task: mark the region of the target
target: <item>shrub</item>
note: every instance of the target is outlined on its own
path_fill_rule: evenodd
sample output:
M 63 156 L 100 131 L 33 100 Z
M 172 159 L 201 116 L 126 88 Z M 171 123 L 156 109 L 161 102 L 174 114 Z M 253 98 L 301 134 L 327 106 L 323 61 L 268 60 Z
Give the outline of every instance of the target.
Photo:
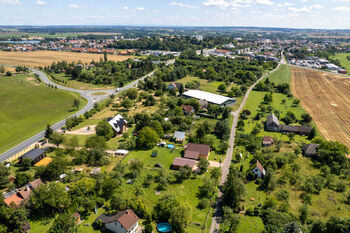
M 207 208 L 208 204 L 209 204 L 209 200 L 206 198 L 204 198 L 200 200 L 198 204 L 198 208 L 200 209 L 204 209 Z

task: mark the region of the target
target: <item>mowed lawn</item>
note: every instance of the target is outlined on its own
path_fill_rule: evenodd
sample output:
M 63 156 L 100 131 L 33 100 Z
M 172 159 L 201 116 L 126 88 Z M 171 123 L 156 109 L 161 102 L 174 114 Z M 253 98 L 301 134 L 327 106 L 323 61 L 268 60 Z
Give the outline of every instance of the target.
M 36 82 L 34 77 L 30 75 L 18 75 L 20 76 L 8 77 L 0 77 L 0 127 L 1 131 L 0 136 L 0 152 L 3 152 L 28 138 L 45 129 L 45 128 L 48 123 L 52 124 L 63 119 L 67 116 L 72 114 L 74 98 L 81 98 L 76 94 L 70 93 L 45 87 L 45 86 Z M 81 99 L 81 106 L 85 105 L 86 99 Z
M 350 73 L 350 62 L 347 58 L 347 56 L 350 56 L 350 53 L 338 53 L 332 58 L 337 59 L 338 59 L 343 67 L 347 70 L 348 74 Z
M 281 65 L 278 70 L 277 70 L 269 75 L 268 77 L 270 81 L 278 85 L 278 84 L 289 83 L 290 85 L 291 81 L 291 69 L 289 66 L 285 65 Z

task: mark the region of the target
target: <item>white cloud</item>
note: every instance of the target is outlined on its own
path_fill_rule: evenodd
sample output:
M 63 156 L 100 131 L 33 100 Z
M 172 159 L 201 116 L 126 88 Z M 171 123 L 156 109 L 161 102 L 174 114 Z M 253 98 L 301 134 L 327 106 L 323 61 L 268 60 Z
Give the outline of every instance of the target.
M 86 8 L 88 6 L 84 5 L 72 4 L 71 3 L 68 7 L 72 9 Z
M 137 7 L 136 10 L 139 11 L 144 11 L 146 9 L 143 7 Z
M 207 7 L 213 7 L 226 8 L 231 7 L 236 8 L 243 7 L 247 7 L 251 6 L 248 4 L 252 3 L 252 0 L 208 0 L 204 2 L 201 4 Z M 269 0 L 257 0 L 265 2 L 268 1 L 269 3 Z
M 0 5 L 22 5 L 22 2 L 19 0 L 0 0 Z
M 273 2 L 269 0 L 256 0 L 256 3 L 264 5 L 274 5 L 274 2 Z
M 289 2 L 285 2 L 284 5 L 285 6 L 291 6 L 295 4 Z
M 170 5 L 172 6 L 176 6 L 186 8 L 196 8 L 196 7 L 191 5 L 180 2 L 171 2 Z
M 312 5 L 308 7 L 305 6 L 301 8 L 297 8 L 293 7 L 287 8 L 291 11 L 298 13 L 306 13 L 310 12 L 314 9 L 321 9 L 325 7 L 323 6 L 322 6 L 319 4 L 316 4 Z
M 123 8 L 124 10 L 128 10 L 130 8 L 128 6 L 124 6 Z
M 39 0 L 38 0 L 35 2 L 37 5 L 41 5 L 42 6 L 48 4 L 46 2 Z
M 350 7 L 345 7 L 341 6 L 343 7 L 337 7 L 331 8 L 335 11 L 348 12 L 350 12 Z

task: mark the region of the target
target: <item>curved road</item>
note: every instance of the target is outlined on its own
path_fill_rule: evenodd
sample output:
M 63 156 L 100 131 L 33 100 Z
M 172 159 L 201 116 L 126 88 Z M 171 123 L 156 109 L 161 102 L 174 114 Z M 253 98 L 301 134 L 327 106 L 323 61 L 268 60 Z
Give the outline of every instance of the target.
M 212 222 L 210 230 L 210 233 L 218 233 L 219 231 L 221 221 L 222 211 L 222 187 L 226 180 L 228 174 L 232 159 L 234 143 L 235 140 L 236 128 L 239 116 L 239 114 L 242 110 L 243 109 L 251 91 L 252 91 L 256 84 L 269 75 L 273 72 L 277 70 L 284 61 L 283 56 L 282 54 L 282 58 L 280 62 L 277 67 L 273 70 L 269 72 L 264 75 L 251 86 L 247 91 L 245 95 L 239 108 L 235 111 L 230 114 L 232 114 L 234 118 L 231 130 L 231 133 L 229 141 L 229 146 L 224 162 L 222 166 L 222 176 L 220 182 L 218 193 L 217 200 L 212 218 Z
M 83 97 L 88 100 L 88 103 L 80 110 L 69 117 L 78 116 L 82 115 L 86 112 L 90 111 L 93 108 L 94 104 L 99 102 L 109 97 L 109 95 L 117 93 L 119 91 L 123 91 L 131 88 L 137 85 L 139 81 L 143 80 L 147 77 L 153 76 L 155 70 L 150 73 L 117 90 L 80 90 L 67 87 L 57 84 L 52 81 L 42 72 L 38 70 L 34 69 L 30 69 L 34 74 L 38 75 L 42 82 L 56 86 L 59 89 L 79 93 Z M 45 131 L 42 131 L 14 147 L 5 152 L 0 155 L 0 163 L 5 161 L 14 155 L 29 147 L 31 145 L 43 138 L 45 134 Z M 64 119 L 51 126 L 54 131 L 57 130 L 65 125 L 66 119 Z M 106 95 L 98 96 L 92 95 L 97 92 L 106 92 Z M 168 61 L 167 65 L 173 64 L 175 61 Z

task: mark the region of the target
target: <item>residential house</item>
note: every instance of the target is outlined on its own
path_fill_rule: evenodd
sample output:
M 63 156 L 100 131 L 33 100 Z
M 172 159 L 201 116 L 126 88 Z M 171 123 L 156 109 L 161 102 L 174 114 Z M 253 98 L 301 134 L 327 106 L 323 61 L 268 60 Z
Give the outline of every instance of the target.
M 178 170 L 181 167 L 187 166 L 191 168 L 192 169 L 194 168 L 196 161 L 192 159 L 183 158 L 179 157 L 176 157 L 173 161 L 171 166 L 173 170 L 174 169 Z
M 259 161 L 257 159 L 256 165 L 254 169 L 252 169 L 253 174 L 255 174 L 258 178 L 262 178 L 266 174 L 265 170 Z
M 190 115 L 196 112 L 195 111 L 195 110 L 193 106 L 189 105 L 181 105 L 181 109 L 183 110 L 185 116 L 186 115 Z
M 110 216 L 103 213 L 95 220 L 95 222 L 100 221 L 105 224 L 105 228 L 110 231 L 116 233 L 134 233 L 137 231 L 138 227 L 138 223 L 139 219 L 137 215 L 130 209 L 123 211 L 117 213 L 117 214 Z
M 200 158 L 208 159 L 209 154 L 210 150 L 210 146 L 208 145 L 200 144 L 188 143 L 185 147 L 185 151 L 184 158 L 196 160 L 202 159 Z
M 37 163 L 41 160 L 46 157 L 46 151 L 42 149 L 38 148 L 34 148 L 20 157 L 19 158 L 19 162 L 22 163 L 23 159 L 26 158 L 30 159 L 32 161 L 32 165 L 36 164 Z
M 308 144 L 304 146 L 303 147 L 303 155 L 306 157 L 315 157 L 319 154 L 317 153 L 318 151 L 318 146 L 320 145 L 316 144 L 310 143 L 312 144 Z
M 263 146 L 267 147 L 272 145 L 274 143 L 274 139 L 271 137 L 266 136 L 264 137 L 263 138 Z
M 35 180 L 31 182 L 30 182 L 25 186 L 21 188 L 17 191 L 13 191 L 4 195 L 4 202 L 9 206 L 13 205 L 17 207 L 21 205 L 23 201 L 24 201 L 28 200 L 32 191 L 39 187 L 39 186 L 44 184 L 41 180 L 40 178 L 39 178 Z
M 168 89 L 169 90 L 177 90 L 184 84 L 180 83 L 172 82 L 170 84 L 169 82 Z
M 199 99 L 199 104 L 202 109 L 206 109 L 208 107 L 208 103 L 205 99 L 201 99 L 200 101 Z
M 185 142 L 185 133 L 186 132 L 176 131 L 174 133 L 174 138 L 176 142 L 183 143 L 184 140 Z
M 117 114 L 117 115 L 108 121 L 108 122 L 112 127 L 115 133 L 115 136 L 119 134 L 121 134 L 125 132 L 127 128 L 127 121 L 119 114 Z
M 280 124 L 278 119 L 275 115 L 271 113 L 266 118 L 265 125 L 265 129 L 266 131 L 279 132 L 284 134 L 291 133 L 307 136 L 305 135 L 309 135 L 312 129 L 313 128 L 309 126 L 293 125 L 286 125 Z

